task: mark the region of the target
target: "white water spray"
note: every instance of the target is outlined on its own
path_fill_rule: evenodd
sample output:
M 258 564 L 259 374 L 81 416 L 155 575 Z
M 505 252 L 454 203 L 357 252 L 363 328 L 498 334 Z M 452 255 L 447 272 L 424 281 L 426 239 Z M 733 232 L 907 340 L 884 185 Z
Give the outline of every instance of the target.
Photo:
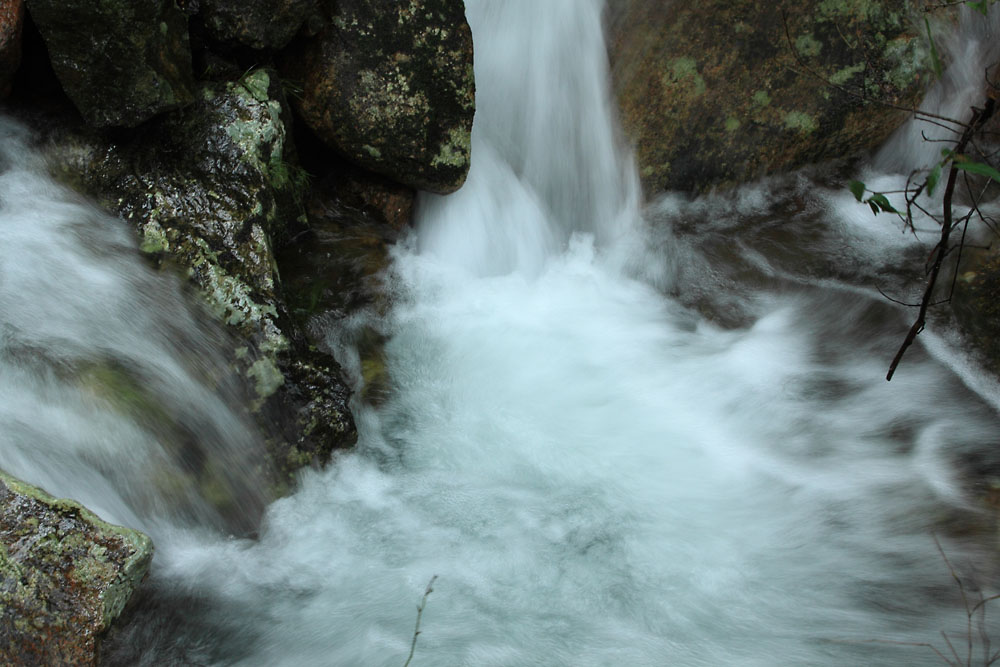
M 622 272 L 619 252 L 643 241 L 633 169 L 615 146 L 597 2 L 468 2 L 477 51 L 478 109 L 469 182 L 457 195 L 424 200 L 416 240 L 397 251 L 398 300 L 385 325 L 393 332 L 387 351 L 393 390 L 384 406 L 357 414 L 362 442 L 325 471 L 305 473 L 298 493 L 269 507 L 259 541 L 214 538 L 181 527 L 160 529 L 154 576 L 159 603 L 130 623 L 106 657 L 112 664 L 401 665 L 410 648 L 416 604 L 430 576 L 439 575 L 423 619 L 414 665 L 614 665 L 937 664 L 936 655 L 906 643 L 936 642 L 939 631 L 961 632 L 966 622 L 957 591 L 930 535 L 962 522 L 971 534 L 978 528 L 974 502 L 963 481 L 998 464 L 990 446 L 1000 433 L 995 415 L 944 368 L 916 350 L 891 386 L 881 380 L 900 320 L 887 305 L 821 282 L 777 285 L 755 299 L 752 325 L 725 330 Z M 946 538 L 946 546 L 965 575 L 977 542 Z M 712 232 L 711 209 L 696 212 Z

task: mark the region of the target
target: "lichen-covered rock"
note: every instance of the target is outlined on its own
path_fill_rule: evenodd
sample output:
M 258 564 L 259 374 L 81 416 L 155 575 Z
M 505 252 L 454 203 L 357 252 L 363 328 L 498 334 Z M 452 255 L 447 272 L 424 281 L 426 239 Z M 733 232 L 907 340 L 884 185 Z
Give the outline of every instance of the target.
M 610 59 L 625 132 L 635 148 L 646 192 L 673 189 L 698 192 L 713 186 L 745 182 L 770 173 L 829 158 L 848 157 L 878 146 L 907 115 L 903 112 L 857 98 L 835 87 L 846 87 L 881 101 L 904 106 L 917 103 L 927 79 L 925 41 L 911 29 L 911 3 L 907 0 L 826 0 L 816 3 L 715 0 L 699 3 L 664 3 L 653 0 L 617 0 L 611 3 Z M 805 72 L 806 65 L 819 76 Z
M 300 216 L 307 175 L 294 164 L 294 155 L 288 133 L 288 111 L 272 71 L 256 69 L 237 81 L 208 84 L 200 89 L 195 104 L 141 127 L 130 142 L 102 147 L 99 137 L 79 146 L 63 140 L 51 159 L 65 170 L 67 178 L 132 224 L 139 234 L 140 250 L 163 266 L 177 268 L 194 284 L 209 309 L 236 334 L 234 361 L 253 395 L 250 408 L 262 421 L 276 451 L 288 445 L 310 455 L 293 457 L 298 465 L 308 461 L 325 462 L 334 448 L 353 445 L 357 437 L 347 403 L 348 391 L 339 377 L 337 363 L 327 356 L 324 378 L 337 400 L 324 393 L 310 398 L 311 378 L 302 386 L 295 383 L 304 376 L 300 356 L 309 350 L 286 314 L 273 248 L 288 232 L 288 224 Z M 308 434 L 294 434 L 294 423 L 310 424 L 312 420 L 330 422 L 322 428 L 311 428 Z M 283 480 L 288 455 L 277 460 Z M 283 414 L 273 410 L 274 405 L 283 405 Z M 291 436 L 292 443 L 276 442 Z
M 67 2 L 63 0 L 28 0 L 28 10 L 45 41 L 54 70 L 63 88 L 88 123 L 96 127 L 115 126 L 133 127 L 161 112 L 182 106 L 192 101 L 194 87 L 186 17 L 173 0 L 102 0 L 98 2 Z
M 24 15 L 24 0 L 0 0 L 0 97 L 5 97 L 9 94 L 12 81 L 21 61 L 21 39 Z
M 200 0 L 200 15 L 213 37 L 225 41 L 235 41 L 255 49 L 279 49 L 288 44 L 302 25 L 310 18 L 318 15 L 319 8 L 318 0 Z
M 295 102 L 305 121 L 327 143 L 354 163 L 416 188 L 439 193 L 453 192 L 463 184 L 469 168 L 471 131 L 475 105 L 471 34 L 461 0 L 414 0 L 389 4 L 376 0 L 341 0 L 326 3 L 328 25 L 320 34 L 299 44 L 284 60 L 284 74 L 303 89 L 301 99 Z
M 97 662 L 96 640 L 122 612 L 148 570 L 153 554 L 153 545 L 148 537 L 134 530 L 108 524 L 76 502 L 54 498 L 43 491 L 0 472 L 0 663 L 12 665 L 91 665 Z

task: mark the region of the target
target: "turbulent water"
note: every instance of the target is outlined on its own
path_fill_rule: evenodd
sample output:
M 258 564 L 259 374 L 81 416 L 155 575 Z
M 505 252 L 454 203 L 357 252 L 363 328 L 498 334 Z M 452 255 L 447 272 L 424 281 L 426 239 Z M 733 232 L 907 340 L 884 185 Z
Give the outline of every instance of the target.
M 962 597 L 934 536 L 973 599 L 990 594 L 996 574 L 994 521 L 974 484 L 1000 469 L 995 389 L 947 353 L 948 342 L 925 332 L 890 385 L 882 377 L 910 317 L 874 292 L 872 281 L 924 248 L 816 174 L 801 174 L 694 202 L 668 197 L 649 206 L 643 222 L 633 165 L 618 143 L 609 99 L 598 1 L 466 2 L 476 44 L 478 103 L 470 180 L 455 196 L 423 198 L 416 232 L 394 252 L 392 312 L 377 324 L 391 334 L 387 352 L 393 389 L 381 407 L 356 406 L 362 441 L 325 471 L 305 473 L 298 492 L 269 506 L 258 540 L 232 539 L 214 529 L 213 508 L 175 505 L 146 478 L 173 460 L 156 428 L 103 399 L 92 371 L 110 364 L 144 380 L 157 377 L 156 395 L 234 463 L 231 484 L 253 486 L 237 452 L 255 437 L 203 377 L 212 375 L 211 332 L 197 328 L 174 284 L 142 268 L 120 226 L 46 180 L 9 127 L 0 181 L 0 467 L 154 535 L 153 598 L 112 643 L 107 659 L 123 664 L 402 665 L 410 650 L 418 601 L 435 574 L 412 665 L 612 665 L 941 664 L 928 643 L 951 655 L 939 632 L 947 631 L 964 663 L 966 620 Z

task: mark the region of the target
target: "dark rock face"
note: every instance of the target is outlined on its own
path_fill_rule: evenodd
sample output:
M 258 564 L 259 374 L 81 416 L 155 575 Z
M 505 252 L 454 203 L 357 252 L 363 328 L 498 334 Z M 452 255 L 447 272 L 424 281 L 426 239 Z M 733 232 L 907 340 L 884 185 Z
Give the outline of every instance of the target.
M 967 337 L 981 355 L 985 366 L 995 374 L 1000 375 L 1000 339 L 997 334 L 1000 329 L 1000 254 L 994 249 L 971 249 L 967 247 L 962 251 L 966 256 L 958 279 L 955 283 L 952 306 L 956 319 Z
M 316 37 L 304 42 L 284 58 L 284 74 L 304 90 L 296 104 L 306 122 L 324 141 L 354 163 L 415 188 L 440 193 L 452 192 L 462 185 L 469 169 L 471 130 L 475 104 L 471 32 L 464 16 L 464 4 L 459 0 L 422 0 L 388 4 L 375 0 L 343 0 L 325 3 L 329 25 Z
M 0 472 L 0 662 L 13 665 L 44 664 L 92 665 L 97 663 L 96 640 L 122 612 L 148 570 L 153 554 L 153 545 L 148 537 L 136 531 L 108 524 L 75 502 L 55 499 L 42 491 Z
M 5 97 L 9 92 L 12 81 L 21 61 L 21 39 L 24 15 L 24 0 L 1 0 L 0 5 L 0 97 Z
M 46 43 L 52 65 L 65 91 L 89 124 L 96 127 L 117 126 L 133 127 L 163 111 L 179 107 L 192 101 L 194 88 L 186 17 L 172 0 L 103 0 L 99 2 L 65 2 L 61 0 L 28 0 L 28 10 Z
M 927 79 L 925 40 L 911 31 L 911 5 L 906 0 L 840 1 L 808 3 L 713 0 L 702 3 L 655 2 L 650 0 L 612 0 L 610 53 L 612 72 L 626 134 L 635 147 L 646 192 L 675 189 L 698 193 L 712 186 L 746 182 L 767 174 L 826 159 L 848 157 L 878 146 L 906 118 L 906 113 L 862 101 L 805 72 L 805 65 L 833 84 L 904 107 L 918 102 Z
M 176 268 L 192 282 L 208 307 L 236 335 L 235 364 L 254 393 L 250 408 L 263 423 L 282 476 L 310 462 L 325 463 L 334 448 L 354 445 L 357 436 L 347 404 L 349 392 L 339 376 L 339 367 L 331 357 L 316 358 L 287 316 L 273 251 L 300 213 L 307 176 L 295 164 L 287 129 L 288 113 L 272 71 L 255 70 L 238 81 L 204 85 L 192 106 L 144 126 L 130 142 L 103 147 L 99 140 L 89 145 L 58 147 L 52 161 L 65 166 L 67 180 L 82 179 L 80 186 L 137 228 L 141 250 L 163 266 Z
M 215 38 L 224 41 L 235 41 L 255 49 L 280 49 L 288 44 L 302 25 L 312 17 L 318 18 L 318 0 L 200 0 L 200 12 L 206 26 Z

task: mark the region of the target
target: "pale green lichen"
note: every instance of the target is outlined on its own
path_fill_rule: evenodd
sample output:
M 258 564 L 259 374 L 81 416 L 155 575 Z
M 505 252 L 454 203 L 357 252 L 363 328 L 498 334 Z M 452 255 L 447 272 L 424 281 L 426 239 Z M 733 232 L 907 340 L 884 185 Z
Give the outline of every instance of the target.
M 846 84 L 853 77 L 865 69 L 865 63 L 857 63 L 857 64 L 840 69 L 829 77 L 829 81 L 833 84 L 838 86 Z
M 770 95 L 766 91 L 762 90 L 757 90 L 754 94 L 752 98 L 753 103 L 757 106 L 762 107 L 770 105 L 772 101 Z
M 804 57 L 816 57 L 821 53 L 822 47 L 822 43 L 815 38 L 811 32 L 800 36 L 796 39 L 795 44 L 796 49 L 799 54 Z
M 443 166 L 464 167 L 468 164 L 471 148 L 471 133 L 465 129 L 460 127 L 454 127 L 449 130 L 447 140 L 442 143 L 437 155 L 431 160 L 431 167 Z
M 270 78 L 266 70 L 258 69 L 244 76 L 240 81 L 243 87 L 259 102 L 267 102 L 269 99 Z
M 285 378 L 273 360 L 267 357 L 263 357 L 254 362 L 249 369 L 248 375 L 255 379 L 255 389 L 258 396 L 262 399 L 273 395 L 284 382 Z
M 733 116 L 728 116 L 725 122 L 725 130 L 728 132 L 734 132 L 741 127 L 741 122 L 737 118 Z
M 686 86 L 695 97 L 703 95 L 707 89 L 705 81 L 698 71 L 696 61 L 690 57 L 680 57 L 672 60 L 668 72 L 663 75 L 662 84 L 665 88 L 673 89 L 679 86 Z
M 812 133 L 817 129 L 818 125 L 815 119 L 808 114 L 798 111 L 792 111 L 785 114 L 784 119 L 784 124 L 787 129 L 795 130 L 801 133 L 806 134 Z

